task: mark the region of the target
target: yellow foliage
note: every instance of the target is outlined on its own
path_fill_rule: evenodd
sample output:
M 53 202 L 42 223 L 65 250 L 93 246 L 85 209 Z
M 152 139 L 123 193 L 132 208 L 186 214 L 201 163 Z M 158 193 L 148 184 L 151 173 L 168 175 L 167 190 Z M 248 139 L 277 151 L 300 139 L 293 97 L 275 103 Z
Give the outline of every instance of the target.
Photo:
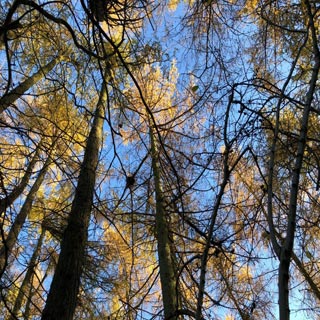
M 240 268 L 238 271 L 237 276 L 240 282 L 248 282 L 248 280 L 252 279 L 252 275 L 250 266 L 246 265 L 245 265 L 241 267 Z
M 138 129 L 140 132 L 147 133 L 150 123 L 159 126 L 164 130 L 173 126 L 174 126 L 174 121 L 178 113 L 178 108 L 174 101 L 176 93 L 176 85 L 178 77 L 177 68 L 173 60 L 170 70 L 166 73 L 157 65 L 152 66 L 146 65 L 141 71 L 137 70 L 135 76 L 139 84 L 141 94 L 136 86 L 133 85 L 129 88 L 123 91 L 131 105 L 124 112 L 133 111 L 131 118 L 131 128 L 122 127 L 121 131 L 122 137 L 125 144 L 132 141 L 136 138 L 136 133 L 132 131 L 132 127 Z
M 225 320 L 235 320 L 235 318 L 232 314 L 228 314 L 225 316 Z
M 167 5 L 169 10 L 171 11 L 175 11 L 176 10 L 178 5 L 180 2 L 180 0 L 170 0 L 172 1 L 168 1 L 168 5 Z
M 244 5 L 240 11 L 239 12 L 239 16 L 244 15 L 251 15 L 256 13 L 257 7 L 258 9 L 259 0 L 247 0 Z
M 103 238 L 108 248 L 108 258 L 112 264 L 116 265 L 117 274 L 115 278 L 118 279 L 114 282 L 113 293 L 113 299 L 110 307 L 114 317 L 114 315 L 118 316 L 124 308 L 124 302 L 134 298 L 135 296 L 134 292 L 140 288 L 143 288 L 140 293 L 147 292 L 148 290 L 148 283 L 152 283 L 151 279 L 155 279 L 156 275 L 154 272 L 157 264 L 155 257 L 153 253 L 154 251 L 150 243 L 139 242 L 135 243 L 132 238 L 132 230 L 130 225 L 126 225 L 118 226 L 118 230 L 108 225 L 104 221 L 105 232 Z M 155 292 L 148 298 L 153 299 L 159 294 Z M 135 229 L 134 233 L 136 236 L 139 231 Z

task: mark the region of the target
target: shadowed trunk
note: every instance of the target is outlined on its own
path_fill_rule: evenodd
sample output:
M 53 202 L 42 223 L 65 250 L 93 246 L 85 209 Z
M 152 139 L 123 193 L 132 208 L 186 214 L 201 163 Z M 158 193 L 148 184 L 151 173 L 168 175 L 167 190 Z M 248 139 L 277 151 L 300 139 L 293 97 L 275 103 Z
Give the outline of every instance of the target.
M 309 21 L 310 37 L 313 47 L 313 65 L 311 77 L 309 84 L 309 88 L 304 99 L 304 108 L 301 121 L 301 125 L 294 168 L 292 176 L 290 192 L 288 216 L 286 234 L 283 245 L 281 247 L 279 258 L 280 262 L 279 267 L 278 283 L 279 291 L 279 308 L 280 320 L 290 320 L 289 295 L 289 271 L 294 245 L 296 227 L 297 205 L 299 190 L 300 177 L 303 165 L 304 157 L 304 153 L 308 136 L 308 128 L 310 113 L 315 92 L 317 85 L 318 76 L 320 68 L 320 53 L 318 45 L 317 27 L 315 25 L 313 12 L 312 12 L 310 3 L 306 0 L 305 4 L 307 9 L 307 13 Z
M 85 257 L 85 251 L 88 234 L 87 236 L 89 222 L 92 206 L 99 152 L 103 134 L 103 126 L 104 110 L 107 96 L 106 83 L 103 82 L 92 126 L 87 142 L 76 189 L 67 227 L 64 233 L 61 245 L 61 250 L 57 267 L 55 272 L 42 316 L 42 320 L 72 320 L 76 308 L 81 276 Z
M 37 261 L 41 251 L 41 247 L 45 236 L 45 229 L 43 228 L 42 227 L 40 236 L 37 242 L 37 245 L 33 253 L 29 263 L 28 269 L 26 273 L 22 283 L 19 289 L 19 292 L 15 301 L 14 307 L 12 313 L 14 314 L 9 317 L 9 320 L 15 320 L 21 310 L 23 304 L 26 299 L 26 298 L 31 299 L 30 293 L 31 291 L 32 283 L 32 276 L 33 276 Z

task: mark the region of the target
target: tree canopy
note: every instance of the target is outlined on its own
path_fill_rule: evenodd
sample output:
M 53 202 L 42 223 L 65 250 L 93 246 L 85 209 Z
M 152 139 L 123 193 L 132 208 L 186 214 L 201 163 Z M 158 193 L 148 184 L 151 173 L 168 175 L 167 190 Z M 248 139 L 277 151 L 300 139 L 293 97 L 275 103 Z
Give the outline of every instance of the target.
M 0 279 L 0 313 L 5 320 L 140 319 L 191 320 L 320 319 L 320 220 L 320 140 L 319 136 L 320 4 L 316 1 L 179 0 L 165 1 L 114 0 L 3 0 L 0 5 Z

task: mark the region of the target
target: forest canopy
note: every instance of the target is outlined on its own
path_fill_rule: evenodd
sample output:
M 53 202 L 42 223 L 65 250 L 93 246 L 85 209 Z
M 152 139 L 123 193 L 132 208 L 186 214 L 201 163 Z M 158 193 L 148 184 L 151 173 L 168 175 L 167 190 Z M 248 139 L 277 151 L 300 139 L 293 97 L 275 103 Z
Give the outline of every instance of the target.
M 0 6 L 0 304 L 1 320 L 139 319 L 196 320 L 320 319 L 320 109 L 319 105 L 320 33 L 320 2 L 311 0 L 294 1 L 272 0 L 174 0 L 170 1 L 116 0 L 2 0 Z

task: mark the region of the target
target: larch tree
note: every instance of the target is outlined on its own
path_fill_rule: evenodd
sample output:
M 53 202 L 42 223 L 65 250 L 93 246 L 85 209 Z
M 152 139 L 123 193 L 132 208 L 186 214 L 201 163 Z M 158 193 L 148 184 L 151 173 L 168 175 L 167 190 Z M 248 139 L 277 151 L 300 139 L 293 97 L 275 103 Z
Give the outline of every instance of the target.
M 1 310 L 7 319 L 41 317 L 45 319 L 167 319 L 288 319 L 293 316 L 319 317 L 319 194 L 319 108 L 318 81 L 320 64 L 319 41 L 319 3 L 307 0 L 299 2 L 174 0 L 170 1 L 55 1 L 5 0 L 0 5 L 0 55 L 2 59 L 0 81 L 0 144 L 1 238 L 3 242 L 1 266 Z
M 128 140 L 139 139 L 143 136 L 150 141 L 147 150 L 151 160 L 152 180 L 151 184 L 154 189 L 154 225 L 154 235 L 157 240 L 157 251 L 164 315 L 165 319 L 178 319 L 182 308 L 179 306 L 180 296 L 177 274 L 177 266 L 172 244 L 173 241 L 171 232 L 170 219 L 167 204 L 168 198 L 163 175 L 162 162 L 161 158 L 165 157 L 166 151 L 164 146 L 166 139 L 166 135 L 170 135 L 170 128 L 178 115 L 177 110 L 173 102 L 175 86 L 177 79 L 176 69 L 174 63 L 167 74 L 163 74 L 159 66 L 147 66 L 141 70 L 137 70 L 134 75 L 139 87 L 128 88 L 125 94 L 130 106 L 123 110 L 123 121 L 127 118 L 130 122 L 123 128 L 122 134 L 124 141 Z M 130 132 L 130 127 L 137 131 Z M 150 76 L 145 78 L 149 74 Z
M 103 127 L 107 98 L 107 81 L 103 79 L 98 103 L 96 108 L 92 125 L 86 144 L 83 161 L 81 165 L 74 198 L 71 209 L 66 229 L 65 229 L 61 243 L 61 251 L 46 303 L 42 316 L 44 320 L 72 319 L 76 308 L 81 276 L 83 267 L 89 222 L 92 208 L 96 178 L 96 173 L 99 157 L 99 153 L 103 137 Z
M 262 4 L 256 14 L 260 17 L 261 27 L 268 27 L 272 29 L 271 33 L 265 30 L 263 34 L 265 52 L 272 49 L 276 50 L 283 45 L 288 47 L 289 65 L 284 73 L 284 79 L 279 78 L 281 62 L 286 63 L 285 54 L 282 48 L 279 55 L 275 50 L 270 62 L 266 53 L 260 52 L 256 55 L 257 59 L 253 58 L 254 62 L 263 61 L 264 65 L 255 66 L 256 85 L 260 91 L 274 96 L 276 100 L 272 113 L 275 118 L 270 148 L 266 182 L 268 222 L 272 246 L 279 260 L 278 278 L 279 312 L 280 319 L 286 320 L 290 318 L 289 294 L 290 264 L 293 257 L 294 245 L 297 237 L 296 232 L 300 207 L 299 202 L 301 191 L 301 183 L 304 170 L 305 156 L 308 138 L 308 129 L 313 106 L 319 71 L 319 45 L 317 33 L 317 23 L 315 19 L 316 9 L 312 4 L 307 1 L 295 6 L 282 4 L 280 11 L 272 5 Z M 299 115 L 299 123 L 294 134 L 296 138 L 294 147 L 289 154 L 285 155 L 284 161 L 289 160 L 289 166 L 281 173 L 279 163 L 276 158 L 280 145 L 284 142 L 279 139 L 282 130 L 281 115 L 287 106 L 296 110 L 296 114 Z M 290 174 L 287 195 L 284 199 L 279 197 L 283 202 L 279 205 L 280 212 L 284 211 L 286 216 L 281 226 L 276 224 L 278 201 L 275 190 L 281 193 L 286 184 L 280 185 L 277 179 L 286 172 Z M 305 61 L 312 65 L 307 81 L 302 81 L 303 89 L 299 88 L 299 68 L 303 68 Z M 294 18 L 298 14 L 303 17 L 300 24 L 295 25 Z M 284 37 L 289 37 L 290 45 L 283 42 Z M 280 242 L 277 236 L 278 232 L 282 233 Z M 262 109 L 260 115 L 264 114 L 267 110 Z M 277 190 L 277 183 L 281 189 Z M 266 125 L 266 120 L 262 119 Z
M 46 232 L 45 228 L 42 228 L 33 253 L 31 257 L 24 277 L 20 287 L 19 286 L 19 291 L 14 303 L 11 316 L 7 319 L 13 320 L 17 317 L 22 313 L 22 309 L 25 302 L 26 305 L 32 301 L 33 281 L 33 277 L 35 276 L 36 268 L 41 251 L 41 248 L 43 244 L 45 236 L 45 232 Z M 28 308 L 25 308 L 26 312 Z M 25 315 L 26 319 L 27 317 L 26 313 Z

